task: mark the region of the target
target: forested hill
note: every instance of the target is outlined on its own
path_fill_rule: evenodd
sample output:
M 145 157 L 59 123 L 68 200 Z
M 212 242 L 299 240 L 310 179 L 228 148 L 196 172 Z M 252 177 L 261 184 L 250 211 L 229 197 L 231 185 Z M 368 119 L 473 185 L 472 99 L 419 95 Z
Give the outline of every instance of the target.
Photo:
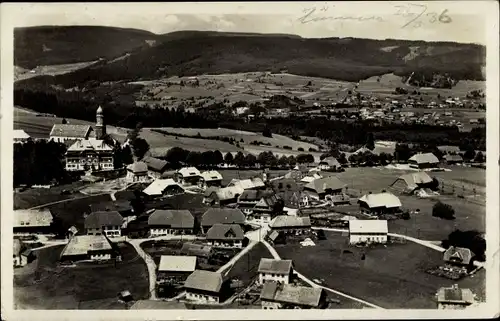
M 290 73 L 352 81 L 358 81 L 372 76 L 393 72 L 398 75 L 407 76 L 414 72 L 416 79 L 428 78 L 436 74 L 458 80 L 463 79 L 484 80 L 481 68 L 485 63 L 485 47 L 473 44 L 395 40 L 378 40 L 347 38 L 308 39 L 291 35 L 230 33 L 195 31 L 188 31 L 157 35 L 145 31 L 103 27 L 40 27 L 15 30 L 15 65 L 31 68 L 37 65 L 89 61 L 104 57 L 102 63 L 63 75 L 35 77 L 22 82 L 57 84 L 67 87 L 79 86 L 91 81 L 143 80 L 175 75 L 188 76 L 206 73 L 229 73 L 255 71 L 286 71 Z M 122 59 L 113 59 L 122 56 Z

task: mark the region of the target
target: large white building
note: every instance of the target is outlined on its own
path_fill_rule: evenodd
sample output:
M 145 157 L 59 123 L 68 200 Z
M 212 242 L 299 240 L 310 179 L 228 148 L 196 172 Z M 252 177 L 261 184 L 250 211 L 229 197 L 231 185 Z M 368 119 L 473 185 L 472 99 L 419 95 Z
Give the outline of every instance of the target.
M 286 284 L 290 283 L 291 278 L 293 269 L 293 265 L 291 260 L 281 260 L 262 258 L 261 259 L 258 269 L 259 276 L 258 283 L 262 284 L 269 281 L 273 281 Z
M 387 243 L 388 235 L 388 227 L 387 220 L 349 220 L 349 240 L 350 244 L 365 243 Z

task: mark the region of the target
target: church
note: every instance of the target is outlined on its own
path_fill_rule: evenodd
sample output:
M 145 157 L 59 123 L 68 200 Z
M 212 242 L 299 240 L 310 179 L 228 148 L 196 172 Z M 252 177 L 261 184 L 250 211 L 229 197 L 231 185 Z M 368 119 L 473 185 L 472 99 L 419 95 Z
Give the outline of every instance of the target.
M 114 164 L 113 160 L 114 152 L 113 146 L 106 142 L 106 126 L 104 122 L 103 109 L 99 106 L 96 113 L 96 122 L 95 129 L 88 125 L 56 124 L 53 127 L 50 134 L 50 140 L 62 143 L 68 144 L 69 146 L 65 155 L 66 167 L 66 171 L 109 170 L 114 170 Z

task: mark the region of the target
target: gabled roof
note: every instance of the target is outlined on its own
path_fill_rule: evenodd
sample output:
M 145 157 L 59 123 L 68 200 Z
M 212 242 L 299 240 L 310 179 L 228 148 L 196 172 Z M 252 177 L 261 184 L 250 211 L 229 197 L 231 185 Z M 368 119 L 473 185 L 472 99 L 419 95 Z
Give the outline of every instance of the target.
M 419 185 L 431 183 L 433 181 L 432 179 L 426 172 L 420 171 L 421 172 L 411 173 L 405 174 L 400 176 L 398 179 L 401 179 L 405 181 L 409 188 L 416 189 Z
M 29 139 L 31 136 L 27 134 L 24 130 L 20 129 L 14 129 L 13 132 L 13 139 Z
M 97 211 L 99 212 L 94 212 L 88 215 L 85 219 L 85 228 L 100 228 L 103 226 L 121 226 L 123 223 L 123 217 L 116 211 Z
M 263 181 L 260 177 L 254 177 L 256 178 L 240 180 L 234 179 L 228 184 L 228 188 L 230 186 L 237 186 L 244 190 L 256 188 L 264 187 L 265 185 Z
M 270 190 L 244 190 L 238 199 L 238 202 L 242 201 L 243 202 L 258 202 L 261 198 L 275 194 L 274 193 L 274 192 Z
M 164 160 L 156 158 L 150 156 L 146 156 L 141 160 L 146 164 L 148 169 L 157 172 L 163 173 L 168 165 L 168 162 Z
M 211 171 L 206 171 L 201 173 L 201 177 L 205 180 L 205 182 L 211 181 L 222 180 L 223 178 L 221 174 L 217 171 L 213 170 Z
M 246 218 L 242 211 L 238 209 L 224 208 L 209 208 L 203 215 L 201 221 L 201 226 L 211 226 L 218 223 L 225 224 L 243 224 Z
M 283 179 L 273 180 L 271 183 L 275 192 L 293 191 L 297 191 L 301 189 L 300 188 L 295 179 L 289 178 L 285 178 Z M 290 187 L 288 189 L 287 185 L 288 186 Z
M 422 164 L 431 163 L 431 164 L 435 163 L 439 163 L 439 161 L 437 157 L 434 154 L 430 153 L 417 153 L 410 158 L 409 161 L 413 161 L 417 163 L 418 164 Z
M 402 205 L 398 197 L 391 193 L 387 192 L 381 192 L 383 193 L 366 194 L 360 198 L 359 198 L 358 202 L 362 202 L 366 203 L 369 208 L 373 208 L 384 207 L 388 208 L 401 207 Z
M 450 161 L 463 162 L 463 160 L 462 156 L 458 155 L 450 155 L 448 154 L 444 156 L 444 158 L 446 161 Z
M 316 179 L 309 183 L 305 185 L 305 188 L 313 190 L 318 193 L 324 193 L 327 189 L 336 190 L 343 189 L 347 185 L 341 181 L 336 177 L 334 176 L 329 176 L 331 177 L 327 177 Z
M 91 140 L 84 139 L 82 140 L 77 140 L 66 150 L 69 152 L 74 152 L 90 150 L 99 151 L 111 151 L 114 149 L 103 140 L 89 139 Z
M 274 218 L 269 225 L 272 228 L 276 228 L 297 227 L 309 227 L 311 226 L 311 222 L 309 217 L 288 216 L 289 215 L 279 215 Z
M 459 146 L 443 145 L 439 146 L 437 146 L 438 150 L 439 150 L 444 153 L 459 153 L 460 151 L 460 150 Z
M 465 265 L 469 264 L 473 256 L 472 252 L 468 248 L 464 248 L 451 246 L 444 253 L 443 258 L 445 262 L 454 262 L 461 263 Z
M 255 205 L 256 208 L 272 208 L 278 201 L 278 197 L 277 199 L 276 195 L 272 194 L 272 195 L 263 196 Z
M 474 301 L 474 295 L 470 289 L 462 289 L 457 286 L 453 286 L 445 289 L 445 287 L 440 288 L 437 294 L 439 303 L 449 303 L 468 304 L 472 304 Z
M 387 220 L 349 220 L 349 232 L 352 233 L 388 233 L 388 225 Z
M 261 258 L 258 269 L 259 274 L 260 273 L 269 273 L 284 274 L 288 274 L 292 268 L 292 260 L 281 260 L 265 258 Z
M 215 293 L 219 293 L 223 282 L 221 274 L 217 272 L 213 272 L 204 270 L 196 270 L 185 280 L 184 287 L 189 290 L 190 289 L 206 291 Z
M 53 221 L 53 217 L 49 209 L 40 209 L 32 210 L 26 209 L 28 210 L 18 210 L 14 211 L 14 218 L 13 227 L 49 227 Z
M 182 175 L 183 178 L 189 177 L 193 177 L 200 176 L 200 173 L 198 169 L 194 167 L 185 167 L 178 170 L 178 173 Z
M 244 236 L 244 233 L 240 225 L 236 224 L 214 224 L 207 232 L 207 240 L 243 240 Z
M 327 157 L 321 161 L 320 162 L 319 164 L 327 164 L 329 166 L 334 167 L 332 166 L 338 167 L 342 166 L 341 165 L 337 159 L 331 156 L 329 157 Z
M 110 241 L 103 235 L 76 235 L 71 238 L 61 253 L 61 257 L 67 256 L 78 255 L 86 255 L 90 251 L 96 251 L 111 250 L 112 248 Z
M 194 218 L 189 210 L 163 210 L 155 209 L 153 213 L 149 216 L 148 221 L 148 226 L 170 226 L 173 228 L 194 228 Z
M 157 271 L 181 272 L 191 272 L 195 271 L 197 258 L 196 256 L 184 256 L 166 255 L 162 255 L 160 259 L 160 263 Z
M 127 170 L 132 172 L 135 174 L 143 173 L 147 173 L 148 169 L 146 163 L 140 161 L 138 162 L 134 162 L 134 163 L 127 166 Z
M 91 125 L 85 125 L 63 124 L 54 124 L 50 133 L 50 137 L 68 137 L 83 138 L 83 139 L 87 138 L 89 133 L 91 129 Z
M 144 193 L 148 195 L 162 195 L 163 191 L 168 187 L 174 185 L 179 187 L 182 188 L 179 184 L 172 179 L 157 179 L 154 181 L 143 190 L 143 194 Z
M 260 296 L 261 300 L 265 300 L 277 302 L 304 306 L 315 307 L 319 306 L 323 290 L 322 288 L 317 288 L 301 286 L 297 286 L 290 284 L 282 284 L 272 281 L 264 283 Z
M 229 187 L 220 188 L 216 187 L 210 187 L 205 190 L 204 195 L 205 197 L 209 197 L 212 193 L 215 193 L 218 199 L 221 200 L 228 200 L 236 198 L 237 196 L 242 194 L 244 190 L 237 186 L 233 186 Z

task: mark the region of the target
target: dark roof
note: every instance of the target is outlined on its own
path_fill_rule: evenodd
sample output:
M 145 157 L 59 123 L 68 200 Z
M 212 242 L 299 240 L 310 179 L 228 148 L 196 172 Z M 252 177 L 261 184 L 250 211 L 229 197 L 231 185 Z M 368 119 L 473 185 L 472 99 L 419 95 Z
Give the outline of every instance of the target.
M 341 181 L 336 177 L 335 176 L 331 176 L 329 177 L 328 177 L 316 179 L 309 183 L 305 185 L 305 188 L 313 190 L 317 192 L 318 193 L 324 193 L 327 189 L 336 190 L 342 189 L 347 185 Z
M 156 158 L 149 156 L 145 156 L 142 160 L 143 162 L 147 164 L 148 169 L 158 172 L 163 173 L 168 165 L 167 161 Z
M 92 212 L 105 211 L 114 211 L 123 212 L 132 210 L 132 207 L 129 200 L 118 200 L 117 201 L 113 201 L 96 203 L 90 205 L 90 208 Z
M 207 231 L 207 240 L 242 240 L 244 237 L 244 233 L 240 225 L 236 224 L 215 224 Z
M 153 226 L 170 226 L 173 228 L 194 228 L 194 218 L 189 210 L 154 210 L 154 212 L 149 216 L 148 221 L 148 225 Z
M 268 273 L 287 274 L 289 273 L 291 268 L 292 268 L 292 260 L 280 260 L 264 258 L 261 258 L 258 270 L 259 273 Z
M 54 124 L 50 133 L 50 136 L 70 137 L 83 138 L 87 138 L 88 134 L 91 129 L 91 125 L 83 125 L 63 124 Z
M 97 211 L 99 212 L 94 212 L 88 215 L 85 219 L 85 228 L 100 228 L 103 226 L 117 226 L 115 225 L 121 226 L 123 222 L 123 217 L 116 211 Z
M 281 284 L 273 281 L 264 283 L 260 296 L 262 300 L 266 300 L 278 302 L 303 306 L 315 307 L 319 306 L 323 290 L 322 288 L 317 288 L 302 286 L 297 286 L 290 284 Z
M 443 258 L 445 262 L 455 262 L 460 263 L 465 265 L 469 264 L 473 256 L 472 252 L 467 248 L 456 247 L 450 246 L 444 253 Z
M 296 191 L 300 190 L 300 188 L 295 179 L 291 178 L 285 178 L 283 179 L 275 180 L 271 182 L 272 185 L 275 192 Z M 287 187 L 289 184 L 290 188 Z
M 444 159 L 447 161 L 453 161 L 462 162 L 463 160 L 462 156 L 458 155 L 450 155 L 448 154 L 444 156 Z
M 211 253 L 213 248 L 210 246 L 202 244 L 198 244 L 189 242 L 185 243 L 184 243 L 181 249 L 181 254 L 188 255 L 193 255 L 199 257 L 209 257 Z
M 238 209 L 224 208 L 211 208 L 206 211 L 203 215 L 201 221 L 201 226 L 211 226 L 218 223 L 225 224 L 243 224 L 246 218 L 242 211 Z
M 274 192 L 270 190 L 244 190 L 242 194 L 240 196 L 238 200 L 239 201 L 245 201 L 247 202 L 258 201 L 263 197 L 271 195 L 275 194 L 274 193 Z
M 187 289 L 193 289 L 206 291 L 215 293 L 219 293 L 223 282 L 221 274 L 217 272 L 213 272 L 204 270 L 196 270 L 191 274 L 189 275 L 185 282 L 184 287 Z

